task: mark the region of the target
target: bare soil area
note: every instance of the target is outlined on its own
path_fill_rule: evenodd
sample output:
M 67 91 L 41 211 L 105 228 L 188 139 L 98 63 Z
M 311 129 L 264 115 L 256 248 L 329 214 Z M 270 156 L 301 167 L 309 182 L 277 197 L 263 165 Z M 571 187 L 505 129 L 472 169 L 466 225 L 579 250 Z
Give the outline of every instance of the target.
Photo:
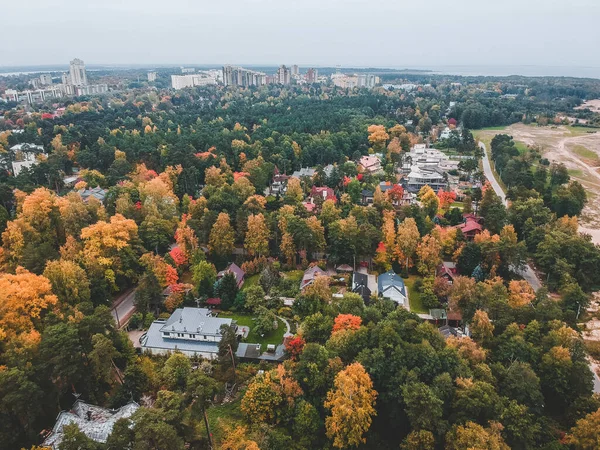
M 520 124 L 514 124 L 503 130 L 485 130 L 477 133 L 481 139 L 490 138 L 499 133 L 510 134 L 516 142 L 521 142 L 527 145 L 539 148 L 545 157 L 552 162 L 561 162 L 566 165 L 572 178 L 578 181 L 585 187 L 588 194 L 588 202 L 580 218 L 580 231 L 592 235 L 593 241 L 600 244 L 600 131 L 592 129 L 561 126 L 552 126 L 542 127 Z M 600 109 L 600 100 L 594 100 L 587 103 L 594 102 Z
M 600 112 L 600 99 L 595 99 L 593 100 L 588 100 L 578 107 L 574 108 L 580 110 L 589 109 L 594 112 Z

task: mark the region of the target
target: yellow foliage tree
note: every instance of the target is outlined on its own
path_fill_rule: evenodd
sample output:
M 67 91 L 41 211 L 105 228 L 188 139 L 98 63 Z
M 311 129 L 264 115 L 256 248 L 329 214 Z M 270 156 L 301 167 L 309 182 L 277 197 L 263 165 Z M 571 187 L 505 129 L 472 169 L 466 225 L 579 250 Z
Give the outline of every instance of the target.
M 32 273 L 18 266 L 16 274 L 0 273 L 0 340 L 4 340 L 13 346 L 24 347 L 36 346 L 40 337 L 38 329 L 41 325 L 41 321 L 43 314 L 56 305 L 58 300 L 52 291 L 51 282 L 46 278 Z
M 535 292 L 529 283 L 525 280 L 512 280 L 509 284 L 509 297 L 508 301 L 511 307 L 516 308 L 524 306 L 530 304 L 535 298 Z
M 368 139 L 371 144 L 375 150 L 380 150 L 384 148 L 389 138 L 389 136 L 384 126 L 382 125 L 370 125 L 367 130 L 369 134 Z
M 327 436 L 333 440 L 333 446 L 339 448 L 358 446 L 366 441 L 364 434 L 369 428 L 372 422 L 372 417 L 376 415 L 376 411 L 374 407 L 377 393 L 373 388 L 372 380 L 360 363 L 353 363 L 337 374 L 335 378 L 333 390 L 329 391 L 324 406 L 332 412 L 326 419 L 325 423 Z
M 257 214 L 248 216 L 247 225 L 247 231 L 245 239 L 245 246 L 251 256 L 257 256 L 268 255 L 269 245 L 269 239 L 270 233 L 263 214 Z
M 235 235 L 230 222 L 230 216 L 226 213 L 222 212 L 218 216 L 211 230 L 209 238 L 209 249 L 211 253 L 220 256 L 228 256 L 233 252 Z

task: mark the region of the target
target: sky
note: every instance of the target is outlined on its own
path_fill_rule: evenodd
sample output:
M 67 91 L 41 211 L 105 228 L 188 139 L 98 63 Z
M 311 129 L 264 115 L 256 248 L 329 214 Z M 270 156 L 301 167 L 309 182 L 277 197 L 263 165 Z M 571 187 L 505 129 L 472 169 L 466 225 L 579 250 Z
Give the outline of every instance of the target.
M 15 66 L 65 64 L 76 56 L 88 64 L 209 64 L 331 66 L 362 67 L 428 67 L 450 65 L 543 66 L 577 66 L 600 67 L 600 23 L 600 0 L 331 0 L 82 0 L 1 0 L 2 34 L 11 37 L 0 47 L 0 66 Z

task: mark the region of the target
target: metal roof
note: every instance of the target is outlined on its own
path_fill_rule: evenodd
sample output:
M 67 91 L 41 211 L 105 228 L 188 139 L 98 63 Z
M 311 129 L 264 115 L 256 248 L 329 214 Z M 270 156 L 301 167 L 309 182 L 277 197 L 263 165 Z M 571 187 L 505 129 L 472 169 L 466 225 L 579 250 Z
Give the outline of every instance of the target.
M 381 275 L 378 278 L 378 290 L 380 295 L 384 297 L 390 297 L 389 292 L 391 290 L 395 290 L 401 293 L 406 298 L 406 289 L 403 279 L 391 270 Z
M 83 433 L 91 439 L 97 442 L 105 443 L 108 437 L 111 433 L 114 425 L 117 420 L 123 418 L 129 418 L 140 406 L 135 402 L 131 402 L 116 410 L 112 410 L 89 404 L 79 400 L 77 400 L 70 411 L 61 411 L 58 416 L 52 432 L 45 440 L 43 446 L 50 447 L 57 450 L 63 438 L 63 426 L 71 424 L 76 424 Z
M 186 307 L 176 309 L 159 330 L 161 332 L 165 331 L 183 333 L 194 333 L 206 335 L 216 335 L 220 334 L 220 327 L 223 325 L 231 325 L 233 319 L 227 318 L 222 318 L 212 317 L 209 309 L 203 308 Z

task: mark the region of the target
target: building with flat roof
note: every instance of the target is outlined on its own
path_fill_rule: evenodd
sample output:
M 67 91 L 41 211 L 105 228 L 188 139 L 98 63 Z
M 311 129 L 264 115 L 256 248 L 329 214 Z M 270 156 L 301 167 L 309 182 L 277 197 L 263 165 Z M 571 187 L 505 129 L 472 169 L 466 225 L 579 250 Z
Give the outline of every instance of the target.
M 221 340 L 221 327 L 233 325 L 237 327 L 232 319 L 213 317 L 209 309 L 203 308 L 183 307 L 175 310 L 168 319 L 158 319 L 154 321 L 148 330 L 140 339 L 141 348 L 155 354 L 165 354 L 170 352 L 179 351 L 188 356 L 201 356 L 208 359 L 216 359 L 218 352 L 218 345 Z
M 172 85 L 173 89 L 181 89 L 189 87 L 212 85 L 218 84 L 216 78 L 210 74 L 202 72 L 197 73 L 199 74 L 177 75 L 171 75 Z
M 154 82 L 156 80 L 157 74 L 155 71 L 149 71 L 147 74 L 148 83 L 149 82 Z

